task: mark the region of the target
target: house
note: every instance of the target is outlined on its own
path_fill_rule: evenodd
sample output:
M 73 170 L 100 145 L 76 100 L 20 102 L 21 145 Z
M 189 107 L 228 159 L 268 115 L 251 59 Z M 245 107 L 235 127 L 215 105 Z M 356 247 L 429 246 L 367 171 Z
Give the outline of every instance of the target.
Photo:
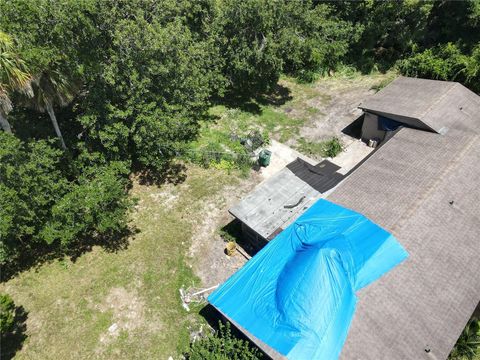
M 323 197 L 334 203 L 362 214 L 394 236 L 410 255 L 407 260 L 376 282 L 358 292 L 358 306 L 341 353 L 340 359 L 446 359 L 480 299 L 480 97 L 458 83 L 400 77 L 359 106 L 366 112 L 361 135 L 366 140 L 375 139 L 381 145 L 365 161 L 332 187 L 311 197 L 307 190 L 305 199 L 287 220 L 290 225 L 318 198 Z M 253 231 L 266 239 L 282 227 L 279 220 L 267 231 L 261 232 L 270 213 L 257 213 L 255 222 L 250 221 L 238 205 L 231 212 Z M 281 200 L 276 207 L 284 207 L 288 201 L 295 205 L 304 190 L 297 190 L 291 198 Z M 251 203 L 259 193 L 258 188 L 248 199 Z M 283 193 L 283 189 L 271 190 L 272 195 Z M 278 201 L 272 196 L 270 202 Z

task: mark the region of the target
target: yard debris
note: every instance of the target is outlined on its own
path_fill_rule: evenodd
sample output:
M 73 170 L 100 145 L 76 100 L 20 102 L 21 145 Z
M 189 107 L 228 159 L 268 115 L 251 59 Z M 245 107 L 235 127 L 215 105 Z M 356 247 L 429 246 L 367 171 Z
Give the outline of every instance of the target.
M 216 285 L 208 288 L 202 288 L 204 289 L 198 288 L 190 287 L 186 289 L 182 286 L 179 290 L 183 308 L 187 311 L 190 311 L 189 304 L 193 302 L 200 304 L 207 302 L 207 292 L 211 291 L 217 288 L 219 284 Z
M 108 329 L 109 333 L 115 333 L 118 328 L 118 327 L 117 323 L 115 323 L 111 325 Z

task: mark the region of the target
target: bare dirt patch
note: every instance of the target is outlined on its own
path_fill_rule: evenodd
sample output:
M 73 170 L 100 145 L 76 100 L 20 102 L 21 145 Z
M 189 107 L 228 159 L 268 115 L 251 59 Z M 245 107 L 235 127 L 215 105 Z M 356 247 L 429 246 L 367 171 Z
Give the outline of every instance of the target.
M 104 300 L 104 302 L 96 306 L 99 311 L 104 312 L 110 311 L 113 313 L 112 322 L 107 331 L 100 335 L 100 342 L 103 344 L 108 344 L 118 337 L 122 331 L 130 332 L 138 329 L 144 325 L 144 302 L 139 297 L 136 291 L 129 291 L 121 287 L 116 288 L 112 288 Z
M 190 263 L 195 273 L 201 280 L 203 286 L 208 287 L 222 283 L 236 271 L 246 263 L 247 259 L 237 252 L 232 256 L 227 256 L 224 251 L 226 244 L 219 233 L 219 229 L 234 219 L 228 212 L 229 208 L 252 190 L 263 178 L 257 173 L 253 172 L 249 179 L 242 179 L 234 186 L 227 186 L 223 191 L 212 198 L 205 201 L 202 212 L 205 215 L 199 223 L 194 226 L 194 234 L 189 252 Z

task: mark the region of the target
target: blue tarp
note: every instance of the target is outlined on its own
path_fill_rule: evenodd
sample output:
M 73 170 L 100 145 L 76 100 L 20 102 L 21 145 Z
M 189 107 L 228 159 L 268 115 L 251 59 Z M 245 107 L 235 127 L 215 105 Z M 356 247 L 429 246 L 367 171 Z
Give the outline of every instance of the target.
M 325 200 L 321 198 L 296 221 L 271 241 L 244 266 L 208 297 L 209 302 L 253 335 L 289 359 L 337 359 L 341 351 L 355 310 L 357 298 L 354 292 L 373 282 L 409 256 L 392 235 L 360 214 Z
M 398 129 L 398 127 L 402 126 L 403 124 L 400 122 L 387 118 L 380 116 L 379 115 L 378 120 L 379 130 L 388 131 L 394 131 Z

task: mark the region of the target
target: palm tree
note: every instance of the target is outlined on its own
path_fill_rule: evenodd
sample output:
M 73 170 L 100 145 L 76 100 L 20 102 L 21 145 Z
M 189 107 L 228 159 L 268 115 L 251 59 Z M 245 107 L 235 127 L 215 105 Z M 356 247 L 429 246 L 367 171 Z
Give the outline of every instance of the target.
M 15 51 L 15 45 L 13 39 L 7 34 L 0 31 L 0 125 L 4 131 L 11 133 L 12 132 L 11 127 L 7 119 L 7 115 L 13 108 L 12 102 L 9 95 L 14 91 L 18 91 L 25 94 L 30 97 L 32 96 L 31 77 L 26 68 L 24 61 L 19 58 Z
M 58 106 L 62 107 L 68 105 L 73 99 L 78 89 L 77 84 L 66 77 L 64 74 L 57 70 L 46 70 L 35 76 L 32 82 L 33 92 L 34 96 L 30 100 L 28 104 L 32 107 L 41 112 L 47 112 L 51 120 L 56 133 L 61 143 L 62 148 L 65 150 L 66 146 L 55 115 L 54 106 Z

